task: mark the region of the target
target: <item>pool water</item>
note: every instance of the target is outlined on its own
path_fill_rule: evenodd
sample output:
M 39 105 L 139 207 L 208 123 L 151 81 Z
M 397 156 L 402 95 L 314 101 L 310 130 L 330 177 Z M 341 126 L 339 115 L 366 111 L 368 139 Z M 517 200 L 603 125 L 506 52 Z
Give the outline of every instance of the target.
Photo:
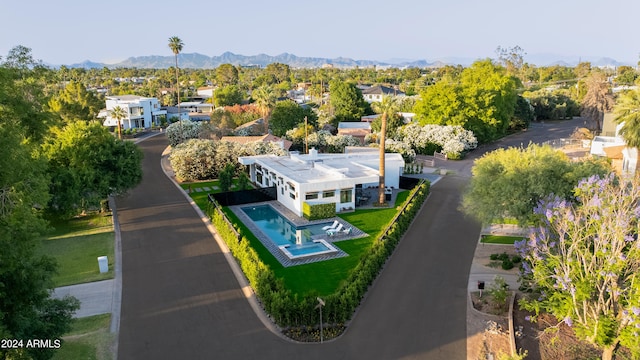
M 269 239 L 291 258 L 314 255 L 337 251 L 333 246 L 325 242 L 313 238 L 314 236 L 327 234 L 321 227 L 332 224 L 330 222 L 297 227 L 275 210 L 269 205 L 258 205 L 260 206 L 243 207 L 242 210 Z

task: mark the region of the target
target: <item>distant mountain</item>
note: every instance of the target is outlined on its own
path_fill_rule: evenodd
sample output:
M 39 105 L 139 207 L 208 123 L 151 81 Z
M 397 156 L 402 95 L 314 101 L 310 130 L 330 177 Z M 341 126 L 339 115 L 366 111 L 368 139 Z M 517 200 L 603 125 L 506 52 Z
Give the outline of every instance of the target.
M 178 55 L 179 67 L 197 69 L 216 68 L 223 64 L 232 64 L 238 66 L 257 66 L 264 67 L 272 63 L 283 63 L 295 68 L 318 68 L 324 65 L 331 65 L 338 68 L 368 67 L 372 66 L 389 67 L 415 67 L 426 68 L 431 67 L 435 68 L 447 65 L 458 65 L 468 66 L 478 59 L 454 57 L 441 58 L 433 62 L 422 60 L 394 59 L 385 62 L 368 60 L 357 60 L 341 57 L 331 59 L 311 57 L 300 57 L 287 53 L 274 56 L 263 54 L 250 56 L 240 55 L 229 52 L 225 52 L 220 55 L 211 57 L 197 53 L 183 53 Z M 131 57 L 119 63 L 111 64 L 97 63 L 87 60 L 81 63 L 69 65 L 69 67 L 96 68 L 117 68 L 121 67 L 134 68 L 168 68 L 174 66 L 175 62 L 174 56 L 165 56 L 152 55 L 146 56 Z M 622 63 L 610 58 L 590 58 L 566 57 L 550 54 L 525 55 L 525 62 L 539 66 L 559 65 L 566 66 L 575 66 L 581 61 L 590 61 L 592 66 L 605 67 L 614 67 L 632 64 Z
M 295 68 L 317 68 L 327 64 L 339 68 L 367 67 L 372 66 L 402 66 L 425 67 L 432 65 L 424 60 L 410 62 L 408 61 L 394 64 L 369 60 L 357 60 L 341 57 L 332 59 L 311 57 L 299 57 L 293 54 L 285 53 L 275 56 L 261 54 L 250 56 L 239 55 L 230 52 L 226 52 L 218 56 L 211 57 L 197 53 L 178 54 L 179 66 L 183 68 L 215 68 L 223 64 L 232 64 L 238 66 L 259 66 L 264 67 L 272 63 L 283 63 Z M 175 65 L 175 56 L 163 56 L 151 55 L 145 56 L 131 57 L 119 63 L 111 64 L 98 63 L 87 61 L 77 64 L 69 65 L 69 67 L 100 68 L 104 67 L 113 68 L 123 67 L 148 68 L 168 68 Z

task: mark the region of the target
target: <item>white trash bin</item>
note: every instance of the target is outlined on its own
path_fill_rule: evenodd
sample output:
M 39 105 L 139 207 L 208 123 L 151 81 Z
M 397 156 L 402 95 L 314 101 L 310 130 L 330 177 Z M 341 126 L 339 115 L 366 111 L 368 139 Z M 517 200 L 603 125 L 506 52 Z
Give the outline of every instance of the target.
M 101 256 L 97 258 L 99 266 L 100 273 L 104 273 L 108 272 L 108 257 L 106 256 Z

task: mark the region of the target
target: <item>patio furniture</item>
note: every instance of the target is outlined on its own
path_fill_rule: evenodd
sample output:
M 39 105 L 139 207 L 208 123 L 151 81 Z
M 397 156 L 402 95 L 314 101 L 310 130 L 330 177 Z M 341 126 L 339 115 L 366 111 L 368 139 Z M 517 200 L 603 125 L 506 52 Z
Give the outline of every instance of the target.
M 326 231 L 327 235 L 332 236 L 333 236 L 337 233 L 341 231 L 343 227 L 343 224 L 340 223 L 337 228 L 329 229 Z
M 328 231 L 326 230 L 334 229 L 339 225 L 339 221 L 338 220 L 334 220 L 334 222 L 330 225 L 329 225 L 322 227 L 322 230 Z

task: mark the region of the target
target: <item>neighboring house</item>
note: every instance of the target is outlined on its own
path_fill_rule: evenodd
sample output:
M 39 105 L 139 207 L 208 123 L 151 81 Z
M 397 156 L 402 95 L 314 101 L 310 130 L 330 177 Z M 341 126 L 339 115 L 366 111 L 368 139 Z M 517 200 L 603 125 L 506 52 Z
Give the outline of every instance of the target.
M 197 95 L 209 98 L 211 98 L 213 97 L 213 93 L 215 89 L 213 86 L 207 86 L 203 87 L 199 87 L 196 91 Z
M 350 135 L 359 140 L 362 145 L 365 143 L 365 137 L 369 134 L 371 134 L 371 123 L 367 122 L 340 122 L 338 125 L 338 135 Z
M 118 96 L 106 96 L 106 110 L 100 112 L 99 117 L 105 118 L 103 125 L 117 127 L 117 120 L 111 117 L 111 110 L 117 107 L 124 109 L 127 117 L 121 120 L 123 130 L 139 128 L 144 129 L 154 126 L 160 125 L 161 119 L 167 115 L 167 111 L 161 108 L 157 99 L 132 95 L 122 95 Z
M 626 147 L 626 143 L 619 133 L 624 123 L 615 125 L 614 117 L 610 114 L 605 114 L 603 125 L 603 134 L 611 134 L 613 131 L 613 136 L 596 136 L 591 142 L 590 154 L 594 156 L 606 157 L 611 160 L 611 164 L 616 171 L 623 175 L 634 175 L 637 171 L 638 152 L 637 148 Z
M 271 134 L 256 136 L 224 136 L 219 140 L 224 141 L 233 142 L 241 144 L 245 144 L 259 141 L 264 142 L 272 142 L 276 143 L 283 149 L 288 151 L 293 143 L 288 140 L 280 138 Z
M 298 216 L 303 216 L 303 203 L 318 204 L 334 203 L 337 212 L 355 209 L 357 201 L 356 196 L 356 187 L 377 187 L 379 180 L 379 157 L 377 151 L 349 154 L 319 154 L 316 149 L 311 149 L 309 154 L 293 154 L 286 156 L 265 155 L 240 157 L 238 162 L 249 167 L 250 179 L 260 187 L 276 187 L 278 201 Z M 403 172 L 404 162 L 401 155 L 396 153 L 388 153 L 385 157 L 385 185 L 391 188 L 399 188 L 399 179 Z
M 182 108 L 178 109 L 178 107 L 174 106 L 168 106 L 162 108 L 166 110 L 167 116 L 167 120 L 170 122 L 168 123 L 180 121 L 190 120 L 189 114 L 189 110 L 187 109 Z
M 381 102 L 384 96 L 388 96 L 405 97 L 405 93 L 396 89 L 380 85 L 376 85 L 362 90 L 362 94 L 365 101 L 369 103 L 376 102 Z

